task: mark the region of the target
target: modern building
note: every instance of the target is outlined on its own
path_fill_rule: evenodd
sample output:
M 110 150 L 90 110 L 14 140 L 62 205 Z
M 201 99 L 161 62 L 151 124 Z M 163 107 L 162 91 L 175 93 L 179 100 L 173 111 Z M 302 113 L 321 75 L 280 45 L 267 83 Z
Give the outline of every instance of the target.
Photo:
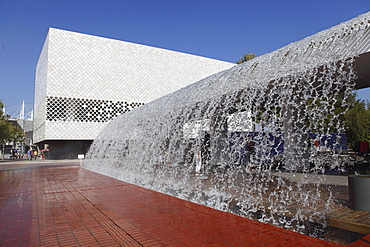
M 127 42 L 52 28 L 50 27 L 37 64 L 35 80 L 33 140 L 42 149 L 48 145 L 50 158 L 77 158 L 78 153 L 85 153 L 96 136 L 109 121 L 122 114 L 158 98 L 220 71 L 231 68 L 234 64 L 213 59 Z

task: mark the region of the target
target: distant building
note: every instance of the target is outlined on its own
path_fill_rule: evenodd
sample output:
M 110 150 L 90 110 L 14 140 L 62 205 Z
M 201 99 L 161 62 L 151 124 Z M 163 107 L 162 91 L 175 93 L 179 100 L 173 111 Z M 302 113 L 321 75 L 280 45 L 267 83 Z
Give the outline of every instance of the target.
M 35 79 L 33 142 L 38 144 L 41 149 L 47 144 L 50 150 L 49 158 L 77 158 L 77 154 L 86 152 L 95 137 L 110 120 L 133 109 L 220 71 L 231 68 L 234 64 L 227 62 L 148 46 L 100 37 L 57 29 L 50 28 L 37 63 Z

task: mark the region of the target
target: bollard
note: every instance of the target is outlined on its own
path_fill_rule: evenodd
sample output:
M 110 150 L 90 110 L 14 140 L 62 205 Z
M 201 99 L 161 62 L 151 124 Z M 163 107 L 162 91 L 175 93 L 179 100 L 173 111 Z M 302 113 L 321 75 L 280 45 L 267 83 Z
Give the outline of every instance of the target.
M 351 209 L 370 212 L 370 175 L 350 175 L 348 177 L 349 199 L 349 206 Z

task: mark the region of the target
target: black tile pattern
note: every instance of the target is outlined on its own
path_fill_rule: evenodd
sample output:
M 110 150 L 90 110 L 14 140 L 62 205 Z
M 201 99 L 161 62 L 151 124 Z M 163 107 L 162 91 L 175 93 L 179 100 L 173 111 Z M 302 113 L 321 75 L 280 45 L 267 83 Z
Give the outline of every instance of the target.
M 144 103 L 121 101 L 104 100 L 86 99 L 77 98 L 57 97 L 47 97 L 46 112 L 46 121 L 69 122 L 107 122 L 115 118 L 120 115 L 125 113 L 144 104 Z

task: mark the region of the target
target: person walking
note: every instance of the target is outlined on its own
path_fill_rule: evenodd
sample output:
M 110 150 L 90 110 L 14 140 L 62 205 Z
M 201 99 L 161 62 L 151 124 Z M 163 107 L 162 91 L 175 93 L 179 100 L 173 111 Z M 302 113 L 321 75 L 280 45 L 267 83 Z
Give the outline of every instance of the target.
M 27 158 L 28 160 L 32 160 L 32 151 L 30 148 L 27 152 Z
M 201 150 L 198 150 L 197 154 L 196 155 L 196 175 L 200 175 L 201 165 L 202 167 L 202 162 L 201 157 L 202 159 L 201 154 Z
M 12 152 L 12 156 L 13 160 L 18 159 L 18 151 L 17 153 L 18 150 L 17 149 L 13 149 Z

